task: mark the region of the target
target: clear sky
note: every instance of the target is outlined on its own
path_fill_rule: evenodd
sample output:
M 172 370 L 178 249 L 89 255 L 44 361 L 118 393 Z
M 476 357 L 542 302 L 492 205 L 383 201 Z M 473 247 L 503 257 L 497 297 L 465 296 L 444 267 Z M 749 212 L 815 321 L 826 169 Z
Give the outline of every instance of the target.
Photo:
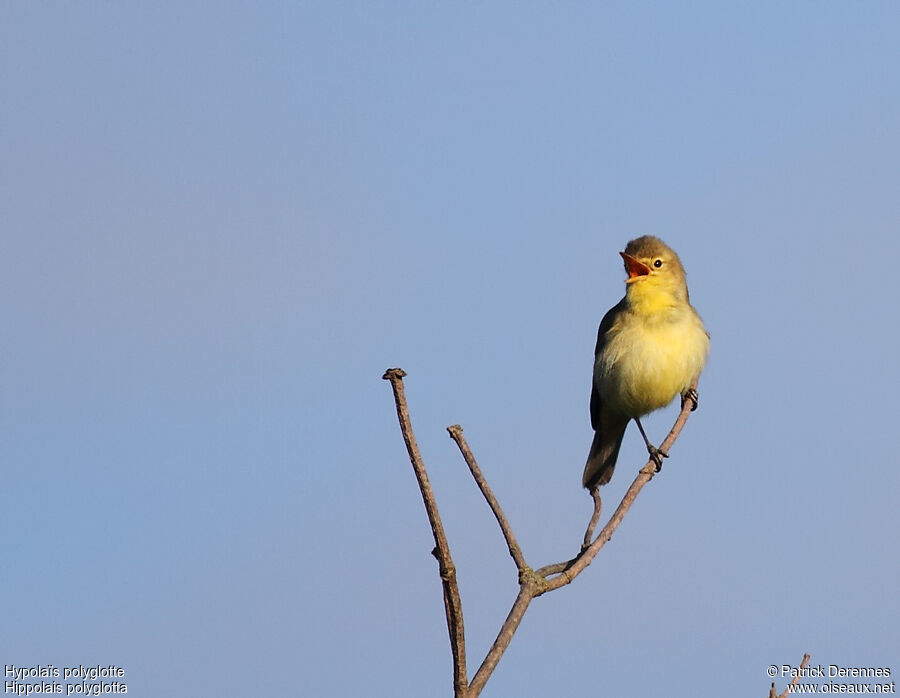
M 900 474 L 897 435 L 900 185 L 900 5 L 894 2 L 690 3 L 6 3 L 0 7 L 0 251 L 1 663 L 21 665 L 120 664 L 131 694 L 141 696 L 450 696 L 448 641 L 429 530 L 382 372 L 403 366 L 414 421 L 459 569 L 471 661 L 476 667 L 512 603 L 517 579 L 497 529 L 444 428 L 460 422 L 534 567 L 574 554 L 591 508 L 579 480 L 591 437 L 588 404 L 595 327 L 624 291 L 620 249 L 636 235 L 656 233 L 680 252 L 693 299 L 712 335 L 712 354 L 700 385 L 700 409 L 611 542 L 575 584 L 535 601 L 484 696 L 766 695 L 768 665 L 795 664 L 809 651 L 813 663 L 900 668 Z M 616 501 L 646 458 L 639 434 L 630 426 L 606 501 Z M 671 407 L 644 422 L 657 442 L 675 418 Z

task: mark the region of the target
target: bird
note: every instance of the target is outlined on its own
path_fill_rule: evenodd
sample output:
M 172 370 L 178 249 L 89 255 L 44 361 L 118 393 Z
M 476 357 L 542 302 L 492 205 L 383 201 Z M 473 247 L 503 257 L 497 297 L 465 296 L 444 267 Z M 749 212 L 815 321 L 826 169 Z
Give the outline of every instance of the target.
M 627 424 L 634 419 L 658 472 L 667 454 L 651 444 L 640 421 L 641 417 L 670 404 L 678 394 L 693 401 L 692 409 L 696 409 L 698 396 L 692 385 L 703 369 L 709 352 L 710 337 L 699 315 L 690 303 L 684 268 L 677 254 L 658 237 L 645 235 L 629 241 L 621 255 L 627 274 L 625 296 L 605 314 L 599 326 L 595 350 L 590 408 L 591 425 L 595 432 L 583 473 L 583 486 L 593 493 L 611 480 Z

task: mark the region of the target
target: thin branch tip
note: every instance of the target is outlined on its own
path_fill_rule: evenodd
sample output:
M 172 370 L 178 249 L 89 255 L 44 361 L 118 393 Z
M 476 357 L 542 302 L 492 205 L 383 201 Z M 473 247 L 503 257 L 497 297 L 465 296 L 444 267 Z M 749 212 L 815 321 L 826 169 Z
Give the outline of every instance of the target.
M 593 541 L 593 534 L 596 526 L 600 518 L 602 507 L 602 500 L 599 491 L 599 486 L 596 485 L 589 489 L 589 493 L 592 498 L 594 507 L 593 512 L 584 536 L 581 550 L 581 554 L 589 547 Z
M 508 547 L 510 554 L 520 573 L 527 565 L 524 556 L 503 510 L 492 491 L 471 450 L 462 432 L 462 427 L 458 425 L 453 425 L 447 429 L 451 437 L 457 445 L 469 469 L 472 476 L 494 515 L 497 521 Z
M 449 545 L 438 510 L 437 504 L 413 430 L 405 397 L 402 379 L 407 373 L 401 368 L 392 368 L 384 372 L 383 379 L 390 381 L 401 432 L 420 491 L 435 543 L 432 554 L 437 560 L 441 578 L 445 612 L 453 662 L 453 681 L 455 698 L 464 698 L 468 695 L 464 628 L 462 604 Z
M 791 688 L 797 684 L 802 673 L 802 670 L 805 669 L 810 659 L 810 654 L 805 653 L 799 667 L 800 671 L 796 672 L 796 673 L 791 681 L 787 686 L 784 691 L 776 696 L 775 684 L 773 681 L 770 691 L 769 698 L 787 698 L 787 697 L 791 691 Z

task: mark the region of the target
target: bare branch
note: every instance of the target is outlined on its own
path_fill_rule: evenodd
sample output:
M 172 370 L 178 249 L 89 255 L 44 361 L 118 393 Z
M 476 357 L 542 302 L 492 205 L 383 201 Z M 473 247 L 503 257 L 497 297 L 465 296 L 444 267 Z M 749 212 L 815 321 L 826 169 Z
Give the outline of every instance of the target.
M 487 655 L 473 678 L 469 688 L 469 698 L 477 698 L 508 646 L 535 594 L 535 589 L 533 584 L 527 582 L 522 584 L 511 609 Z
M 593 513 L 585 532 L 582 545 L 582 550 L 588 548 L 592 542 L 594 530 L 600 518 L 602 507 L 602 500 L 599 491 L 599 487 L 595 486 L 590 489 L 590 494 L 594 503 L 594 508 Z
M 465 652 L 461 606 L 454 568 L 433 495 L 413 434 L 404 396 L 402 379 L 406 374 L 400 369 L 389 369 L 383 377 L 392 383 L 401 428 L 426 507 L 436 542 L 435 555 L 439 560 L 444 588 L 444 599 L 454 661 L 454 685 L 456 698 L 477 698 L 509 644 L 532 600 L 537 597 L 568 584 L 586 568 L 616 530 L 644 485 L 652 479 L 658 470 L 652 458 L 640 470 L 614 513 L 594 539 L 593 534 L 600 517 L 602 503 L 597 490 L 590 491 L 595 505 L 585 533 L 580 553 L 569 560 L 545 566 L 535 571 L 529 567 L 507 519 L 475 459 L 458 425 L 449 426 L 448 432 L 459 448 L 478 486 L 495 516 L 519 573 L 519 592 L 495 640 L 470 684 L 466 685 Z M 677 439 L 696 403 L 686 398 L 671 430 L 660 446 L 660 450 L 669 451 Z M 696 380 L 691 387 L 696 390 Z
M 590 564 L 595 556 L 610 538 L 625 516 L 640 491 L 656 474 L 656 465 L 651 458 L 640 471 L 626 492 L 615 512 L 592 543 L 569 561 L 540 568 L 535 573 L 545 578 L 557 575 L 547 580 L 546 587 L 539 593 L 545 593 L 568 584 Z M 693 401 L 685 400 L 673 426 L 659 448 L 668 452 L 674 444 L 681 432 L 693 408 Z M 696 380 L 691 387 L 696 390 Z M 588 534 L 591 530 L 591 524 L 588 525 Z
M 627 491 L 615 512 L 596 538 L 575 557 L 570 560 L 543 567 L 535 571 L 520 568 L 520 591 L 511 610 L 487 656 L 470 684 L 470 698 L 477 697 L 508 645 L 532 599 L 568 584 L 587 567 L 621 522 L 643 486 L 653 478 L 657 471 L 655 462 L 649 459 Z M 692 401 L 684 401 L 682 408 L 672 428 L 660 448 L 668 451 L 678 438 L 692 410 Z M 599 518 L 600 502 L 599 494 L 592 492 L 594 510 L 585 535 L 585 542 L 589 541 Z M 475 480 L 483 477 L 479 470 Z M 696 390 L 696 382 L 691 386 Z
M 547 580 L 546 586 L 541 593 L 554 590 L 570 583 L 589 565 L 600 550 L 610 538 L 621 522 L 644 485 L 651 480 L 655 473 L 656 464 L 651 462 L 640 470 L 637 476 L 627 491 L 613 515 L 592 543 L 574 558 L 568 562 L 550 566 L 541 569 L 551 576 L 559 570 L 557 575 Z
M 777 696 L 777 698 L 787 698 L 791 687 L 797 684 L 801 675 L 806 667 L 810 659 L 810 655 L 806 652 L 797 672 L 791 681 L 782 693 Z M 775 698 L 775 685 L 773 681 L 770 690 L 770 698 Z
M 463 435 L 463 428 L 457 424 L 447 428 L 451 437 L 457 444 L 469 468 L 471 473 L 492 511 L 500 527 L 507 544 L 510 554 L 520 573 L 528 567 L 526 561 L 509 523 L 498 501 L 494 495 L 476 461 Z
M 439 570 L 442 583 L 444 603 L 453 661 L 454 695 L 458 698 L 467 697 L 467 678 L 463 616 L 461 599 L 459 593 L 455 567 L 453 563 L 448 543 L 439 514 L 437 505 L 413 431 L 408 411 L 402 379 L 407 375 L 400 367 L 386 370 L 383 379 L 390 381 L 392 388 L 401 430 L 422 496 L 435 542 L 433 553 L 439 564 Z

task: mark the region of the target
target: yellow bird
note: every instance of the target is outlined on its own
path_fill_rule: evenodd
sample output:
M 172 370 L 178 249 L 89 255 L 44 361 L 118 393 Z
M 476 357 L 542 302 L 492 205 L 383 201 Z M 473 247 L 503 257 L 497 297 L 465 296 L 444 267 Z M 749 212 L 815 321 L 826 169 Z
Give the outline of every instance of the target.
M 583 475 L 583 485 L 590 490 L 610 482 L 627 424 L 631 419 L 635 420 L 658 470 L 666 453 L 650 445 L 639 418 L 669 404 L 678 395 L 693 400 L 696 409 L 697 395 L 690 387 L 703 369 L 709 351 L 709 336 L 698 314 L 690 304 L 684 269 L 677 254 L 662 241 L 654 236 L 643 236 L 630 241 L 621 254 L 628 274 L 625 297 L 604 315 L 599 327 L 596 345 L 590 406 L 591 422 L 595 433 Z

